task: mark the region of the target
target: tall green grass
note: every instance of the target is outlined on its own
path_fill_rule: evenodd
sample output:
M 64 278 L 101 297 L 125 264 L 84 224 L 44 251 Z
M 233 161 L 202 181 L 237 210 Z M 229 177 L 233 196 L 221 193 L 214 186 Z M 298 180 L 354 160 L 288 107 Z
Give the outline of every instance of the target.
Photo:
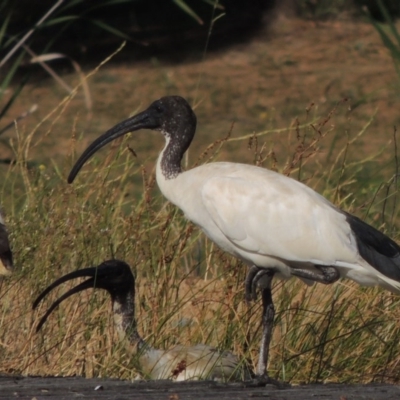
M 64 160 L 29 169 L 26 163 L 33 135 L 20 133 L 14 144 L 16 163 L 9 166 L 2 184 L 1 201 L 5 208 L 15 257 L 16 274 L 0 283 L 0 353 L 3 372 L 23 374 L 105 376 L 133 379 L 138 371 L 136 360 L 128 355 L 114 333 L 109 298 L 105 293 L 88 291 L 67 301 L 54 312 L 39 334 L 35 334 L 35 323 L 51 300 L 66 289 L 61 288 L 36 312 L 31 311 L 32 301 L 44 287 L 63 274 L 79 268 L 95 265 L 108 258 L 124 259 L 130 264 L 137 278 L 137 315 L 141 334 L 154 346 L 164 348 L 177 344 L 205 343 L 233 351 L 254 367 L 258 359 L 261 313 L 260 302 L 248 305 L 244 300 L 243 285 L 246 269 L 242 263 L 219 250 L 185 219 L 179 210 L 167 203 L 155 187 L 154 171 L 141 166 L 128 147 L 130 137 L 120 140 L 92 160 L 81 172 L 74 185 L 67 185 L 66 178 L 76 154 L 76 139 L 72 133 L 68 153 Z M 330 286 L 317 285 L 309 287 L 297 280 L 286 282 L 275 281 L 274 293 L 277 314 L 269 368 L 274 376 L 292 382 L 339 381 L 398 381 L 399 335 L 399 298 L 380 289 L 362 288 L 346 280 Z M 344 105 L 340 103 L 327 116 L 321 116 L 309 109 L 303 120 L 295 121 L 289 126 L 246 135 L 222 138 L 206 147 L 198 160 L 188 160 L 188 166 L 218 160 L 226 147 L 234 142 L 243 151 L 251 152 L 255 164 L 275 169 L 305 182 L 345 209 L 355 212 L 376 226 L 391 233 L 397 222 L 396 188 L 392 180 L 365 179 L 362 171 L 375 167 L 378 152 L 354 161 L 348 158 L 368 129 L 369 120 L 361 131 L 344 141 L 334 125 L 335 113 Z M 271 134 L 282 136 L 287 144 L 287 151 L 271 147 Z M 392 172 L 396 171 L 397 155 L 393 152 Z M 62 109 L 56 109 L 51 118 L 56 118 Z M 338 141 L 330 140 L 337 135 Z

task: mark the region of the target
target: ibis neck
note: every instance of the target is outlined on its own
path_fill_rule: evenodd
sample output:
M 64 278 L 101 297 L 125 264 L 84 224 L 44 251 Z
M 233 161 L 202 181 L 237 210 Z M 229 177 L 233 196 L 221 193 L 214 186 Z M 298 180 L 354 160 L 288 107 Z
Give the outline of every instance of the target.
M 159 164 L 162 174 L 166 180 L 173 179 L 177 177 L 182 171 L 181 166 L 181 162 L 183 155 L 186 150 L 182 148 L 180 144 L 170 140 L 169 137 L 166 137 L 166 143 L 164 148 L 162 152 L 159 157 Z
M 133 347 L 135 352 L 141 350 L 146 344 L 139 334 L 137 328 L 137 324 L 135 316 L 134 294 L 130 293 L 127 296 L 121 297 L 116 296 L 113 301 L 114 322 L 118 332 L 120 339 L 125 339 L 126 338 Z
M 165 180 L 174 179 L 182 172 L 181 165 L 181 161 L 185 152 L 189 147 L 193 139 L 195 132 L 195 123 L 186 126 L 177 128 L 177 129 L 173 135 L 165 131 L 162 131 L 166 141 L 165 146 L 159 157 L 158 163 L 160 171 L 162 174 Z

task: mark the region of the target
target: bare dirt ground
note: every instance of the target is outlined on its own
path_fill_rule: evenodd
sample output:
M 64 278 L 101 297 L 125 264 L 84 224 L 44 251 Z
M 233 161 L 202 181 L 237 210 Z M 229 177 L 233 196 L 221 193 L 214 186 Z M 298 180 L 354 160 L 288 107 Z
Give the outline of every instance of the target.
M 278 389 L 272 386 L 268 386 L 264 388 L 247 388 L 240 384 L 223 384 L 212 382 L 186 382 L 176 383 L 168 381 L 136 382 L 121 381 L 113 379 L 86 379 L 77 377 L 59 378 L 46 378 L 0 377 L 0 398 L 9 399 L 13 398 L 24 399 L 43 399 L 68 400 L 76 398 L 113 400 L 144 399 L 154 400 L 158 399 L 173 400 L 199 399 L 220 400 L 234 400 L 254 398 L 263 398 L 279 400 L 320 399 L 349 400 L 353 399 L 374 400 L 385 400 L 398 399 L 400 395 L 400 387 L 388 385 L 346 385 L 334 384 L 320 385 L 316 384 L 295 386 L 287 389 Z

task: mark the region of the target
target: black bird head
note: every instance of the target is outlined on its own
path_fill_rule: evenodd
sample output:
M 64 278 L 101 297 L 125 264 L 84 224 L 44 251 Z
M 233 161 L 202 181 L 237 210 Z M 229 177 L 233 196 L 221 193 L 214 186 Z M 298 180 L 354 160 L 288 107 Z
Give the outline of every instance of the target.
M 135 282 L 134 277 L 128 264 L 122 261 L 116 260 L 108 260 L 96 267 L 92 267 L 79 270 L 73 272 L 65 275 L 55 281 L 42 292 L 33 303 L 33 309 L 35 309 L 41 301 L 45 298 L 48 293 L 61 284 L 70 280 L 81 277 L 91 277 L 68 291 L 53 303 L 39 322 L 35 331 L 39 331 L 51 313 L 60 303 L 74 294 L 90 288 L 95 289 L 103 289 L 108 291 L 113 301 L 120 299 L 125 299 L 131 294 L 133 299 L 135 295 Z
M 179 96 L 168 96 L 155 101 L 144 111 L 114 126 L 94 141 L 84 152 L 75 164 L 68 177 L 68 183 L 72 183 L 78 173 L 87 160 L 98 150 L 115 139 L 130 132 L 136 131 L 142 129 L 147 129 L 160 131 L 169 140 L 173 140 L 179 147 L 181 155 L 187 150 L 194 136 L 197 121 L 196 116 L 187 101 L 183 98 Z

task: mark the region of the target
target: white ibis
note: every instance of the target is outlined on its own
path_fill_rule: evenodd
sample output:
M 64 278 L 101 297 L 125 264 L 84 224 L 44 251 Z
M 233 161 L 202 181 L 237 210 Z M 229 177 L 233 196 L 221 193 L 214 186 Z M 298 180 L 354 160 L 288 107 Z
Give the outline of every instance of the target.
M 7 229 L 6 228 L 4 218 L 0 209 L 0 275 L 9 275 L 12 273 L 13 265 L 13 258 L 10 246 Z
M 155 101 L 144 111 L 116 125 L 93 142 L 84 152 L 73 167 L 67 181 L 72 182 L 83 165 L 96 151 L 113 140 L 129 132 L 145 129 L 158 130 L 165 136 L 166 144 L 158 158 L 156 172 L 157 183 L 164 196 L 183 211 L 187 218 L 200 227 L 209 238 L 225 251 L 244 261 L 250 267 L 246 282 L 246 295 L 253 299 L 256 286 L 262 288 L 263 308 L 263 330 L 257 374 L 260 381 L 271 382 L 266 370 L 274 313 L 271 291 L 271 284 L 274 274 L 286 279 L 295 276 L 307 281 L 314 281 L 330 284 L 342 277 L 351 279 L 362 285 L 373 286 L 377 285 L 394 292 L 400 293 L 400 247 L 391 239 L 359 219 L 339 209 L 309 187 L 291 178 L 263 168 L 239 163 L 219 162 L 203 165 L 183 172 L 181 168 L 181 159 L 194 137 L 196 126 L 196 116 L 186 100 L 178 96 L 168 96 Z
M 206 379 L 226 381 L 250 379 L 250 372 L 238 359 L 235 355 L 227 351 L 221 352 L 212 347 L 201 344 L 189 347 L 179 345 L 167 350 L 161 350 L 151 347 L 142 339 L 137 330 L 137 325 L 135 317 L 135 279 L 128 264 L 118 260 L 108 260 L 98 266 L 75 271 L 64 276 L 55 281 L 43 291 L 33 303 L 34 310 L 51 290 L 63 283 L 79 277 L 91 277 L 85 281 L 67 292 L 53 303 L 39 322 L 36 329 L 38 332 L 53 310 L 63 301 L 74 294 L 87 289 L 105 289 L 111 296 L 115 324 L 121 340 L 127 340 L 131 352 L 138 355 L 138 360 L 144 376 L 151 379 L 172 379 L 177 381 L 188 380 Z

